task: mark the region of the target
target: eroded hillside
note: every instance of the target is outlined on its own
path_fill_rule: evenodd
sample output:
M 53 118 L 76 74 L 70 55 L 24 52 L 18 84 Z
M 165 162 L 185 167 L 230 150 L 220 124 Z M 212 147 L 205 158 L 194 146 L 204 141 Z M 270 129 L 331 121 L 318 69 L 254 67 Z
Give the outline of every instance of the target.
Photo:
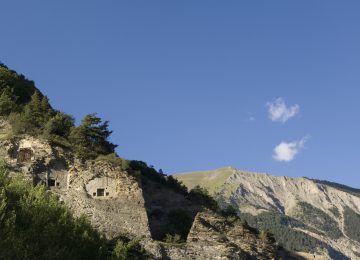
M 241 171 L 229 167 L 213 171 L 176 175 L 176 177 L 190 187 L 197 185 L 202 185 L 206 188 L 224 205 L 232 205 L 237 209 L 240 217 L 247 220 L 249 224 L 261 229 L 270 229 L 281 244 L 289 249 L 311 252 L 318 252 L 327 251 L 330 258 L 334 259 L 359 258 L 360 247 L 359 232 L 358 226 L 354 226 L 360 219 L 360 199 L 358 194 L 354 194 L 354 189 L 346 190 L 343 185 L 341 190 L 334 185 L 330 186 L 325 183 L 303 178 L 278 177 L 267 174 L 259 174 Z
M 36 88 L 33 82 L 0 63 L 0 159 L 5 161 L 10 177 L 19 176 L 30 181 L 34 185 L 41 185 L 47 188 L 50 194 L 54 195 L 78 216 L 85 216 L 98 231 L 106 237 L 107 241 L 114 242 L 120 237 L 124 236 L 138 240 L 148 252 L 147 257 L 154 259 L 278 259 L 304 259 L 296 254 L 289 255 L 287 251 L 279 249 L 271 234 L 264 231 L 260 232 L 244 223 L 235 215 L 222 212 L 215 201 L 202 189 L 194 189 L 188 192 L 187 188 L 171 176 L 167 176 L 141 161 L 131 161 L 120 158 L 115 151 L 116 145 L 108 141 L 111 134 L 108 121 L 104 121 L 95 114 L 87 114 L 77 126 L 72 116 L 56 110 L 49 104 L 49 99 Z M 117 249 L 110 242 L 109 250 Z
M 193 202 L 187 197 L 148 179 L 145 184 L 136 176 L 111 163 L 104 161 L 91 161 L 81 162 L 71 157 L 64 149 L 51 146 L 47 141 L 34 138 L 30 136 L 23 137 L 2 141 L 0 155 L 7 163 L 13 176 L 23 174 L 37 184 L 41 183 L 47 186 L 52 193 L 57 195 L 59 199 L 71 208 L 78 215 L 85 214 L 90 220 L 93 226 L 110 239 L 123 235 L 134 237 L 141 237 L 144 247 L 152 253 L 155 257 L 163 259 L 167 257 L 171 259 L 266 259 L 276 258 L 277 248 L 274 243 L 262 240 L 257 233 L 246 227 L 236 218 L 228 218 L 201 205 Z M 168 216 L 180 211 L 188 216 L 191 221 L 186 235 L 187 240 L 177 245 L 169 243 L 155 242 L 174 230 Z

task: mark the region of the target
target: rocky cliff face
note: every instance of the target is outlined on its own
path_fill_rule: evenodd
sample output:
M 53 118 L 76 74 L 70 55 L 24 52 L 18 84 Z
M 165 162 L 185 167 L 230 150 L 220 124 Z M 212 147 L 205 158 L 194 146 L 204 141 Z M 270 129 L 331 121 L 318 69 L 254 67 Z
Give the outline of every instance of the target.
M 268 259 L 275 259 L 277 250 L 274 245 L 262 240 L 248 229 L 243 226 L 237 219 L 228 218 L 206 211 L 204 212 L 198 213 L 188 236 L 188 244 L 183 251 L 179 250 L 169 250 L 174 259 L 180 259 L 180 257 L 195 259 Z
M 72 209 L 76 215 L 86 214 L 93 226 L 110 239 L 123 235 L 131 237 L 141 237 L 143 246 L 154 255 L 154 259 L 270 259 L 275 258 L 277 251 L 273 244 L 268 244 L 260 239 L 258 234 L 245 227 L 238 221 L 229 219 L 192 202 L 185 196 L 150 180 L 145 183 L 139 180 L 137 176 L 123 170 L 119 167 L 104 161 L 90 161 L 82 162 L 73 157 L 70 152 L 58 147 L 51 146 L 47 141 L 25 135 L 20 137 L 7 138 L 0 140 L 0 158 L 4 159 L 10 167 L 11 175 L 17 175 L 22 174 L 37 184 L 43 184 L 64 203 Z M 167 233 L 168 223 L 167 215 L 178 210 L 186 211 L 193 223 L 189 228 L 187 242 L 180 244 L 172 244 L 155 241 Z
M 329 185 L 305 178 L 274 177 L 268 174 L 257 174 L 241 171 L 231 168 L 225 168 L 210 172 L 203 172 L 177 175 L 177 178 L 190 187 L 197 184 L 207 187 L 218 200 L 225 205 L 230 204 L 239 210 L 240 216 L 259 228 L 268 228 L 275 234 L 278 241 L 283 242 L 293 249 L 300 248 L 315 252 L 325 252 L 330 259 L 359 259 L 360 245 L 359 229 L 356 223 L 360 222 L 360 194 L 352 189 L 346 190 L 343 185 L 341 190 L 335 185 Z M 295 241 L 299 245 L 292 244 L 287 240 L 285 232 L 294 232 L 289 240 L 295 237 L 302 241 Z
M 26 137 L 16 140 L 2 142 L 1 157 L 5 159 L 12 169 L 14 174 L 24 173 L 33 180 L 34 184 L 43 183 L 48 186 L 50 191 L 55 194 L 78 215 L 84 214 L 89 218 L 93 226 L 97 228 L 110 239 L 114 238 L 120 234 L 140 234 L 145 237 L 150 237 L 150 233 L 148 225 L 147 214 L 144 205 L 144 200 L 141 187 L 134 177 L 128 174 L 117 167 L 105 162 L 97 162 L 93 161 L 84 163 L 73 159 L 62 149 L 52 147 L 45 141 L 33 138 L 29 136 L 24 136 Z M 28 154 L 24 160 L 24 153 Z

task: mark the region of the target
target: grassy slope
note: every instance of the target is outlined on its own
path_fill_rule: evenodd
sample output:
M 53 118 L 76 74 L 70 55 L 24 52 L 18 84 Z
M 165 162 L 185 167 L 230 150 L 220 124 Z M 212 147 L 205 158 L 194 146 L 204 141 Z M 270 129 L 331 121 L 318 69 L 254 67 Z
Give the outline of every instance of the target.
M 174 177 L 181 181 L 190 189 L 191 189 L 197 185 L 199 185 L 202 187 L 206 188 L 211 194 L 215 191 L 217 187 L 219 187 L 224 184 L 224 183 L 231 175 L 235 173 L 234 169 L 230 167 L 226 167 L 211 171 L 202 171 L 190 173 L 186 173 L 178 174 L 174 175 Z

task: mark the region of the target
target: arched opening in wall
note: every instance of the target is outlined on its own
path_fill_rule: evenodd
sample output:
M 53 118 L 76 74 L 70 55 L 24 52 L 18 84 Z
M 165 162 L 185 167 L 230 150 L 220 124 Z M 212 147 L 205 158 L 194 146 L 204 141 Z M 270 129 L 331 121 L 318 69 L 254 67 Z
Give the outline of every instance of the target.
M 31 160 L 33 153 L 31 149 L 29 148 L 21 148 L 18 153 L 17 156 L 17 161 L 21 163 L 23 162 L 27 162 L 31 161 Z

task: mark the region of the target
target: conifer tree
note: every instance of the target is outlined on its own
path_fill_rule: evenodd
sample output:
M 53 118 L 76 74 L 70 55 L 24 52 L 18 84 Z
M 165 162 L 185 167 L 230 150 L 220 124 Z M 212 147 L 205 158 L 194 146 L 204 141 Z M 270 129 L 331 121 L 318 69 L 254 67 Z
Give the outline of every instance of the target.
M 82 119 L 81 124 L 77 127 L 72 129 L 71 133 L 69 137 L 70 141 L 74 146 L 75 153 L 82 158 L 95 158 L 99 155 L 105 155 L 113 153 L 117 145 L 114 144 L 108 141 L 108 137 L 113 133 L 108 128 L 108 121 L 102 122 L 102 119 L 96 116 L 96 114 L 89 114 Z
M 31 96 L 31 100 L 24 108 L 24 110 L 21 116 L 22 122 L 22 131 L 31 133 L 36 134 L 40 134 L 45 125 L 52 115 L 53 113 L 52 109 L 49 103 L 48 98 L 43 96 L 37 91 Z
M 4 116 L 8 115 L 12 112 L 17 110 L 17 107 L 14 96 L 11 94 L 11 90 L 9 88 L 5 88 L 0 97 L 0 115 Z
M 71 130 L 74 126 L 74 119 L 73 117 L 62 112 L 57 112 L 46 124 L 44 128 L 44 137 L 49 140 L 54 144 L 59 145 L 65 147 L 70 147 L 71 145 L 68 140 Z

